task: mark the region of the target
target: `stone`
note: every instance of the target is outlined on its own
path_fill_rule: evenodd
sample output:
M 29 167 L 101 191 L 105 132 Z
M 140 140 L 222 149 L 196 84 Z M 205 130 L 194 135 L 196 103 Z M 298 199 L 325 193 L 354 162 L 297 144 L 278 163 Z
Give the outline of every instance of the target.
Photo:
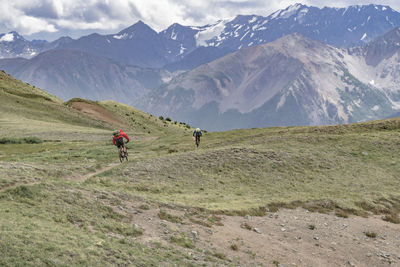
M 388 253 L 384 251 L 381 251 L 376 255 L 384 258 L 388 258 L 386 259 L 390 258 L 391 255 Z
M 355 266 L 356 266 L 353 262 L 349 260 L 348 263 L 349 265 L 354 267 Z
M 193 239 L 198 239 L 198 232 L 194 230 L 192 232 L 191 230 L 192 237 L 193 235 Z
M 257 228 L 252 229 L 256 232 L 256 233 L 261 234 L 261 231 Z

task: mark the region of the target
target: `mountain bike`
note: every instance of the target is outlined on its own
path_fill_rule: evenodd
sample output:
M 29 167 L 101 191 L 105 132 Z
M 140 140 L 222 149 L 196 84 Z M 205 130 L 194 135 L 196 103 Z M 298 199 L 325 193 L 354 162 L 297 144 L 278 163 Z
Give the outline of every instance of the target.
M 125 157 L 126 162 L 127 160 L 128 162 L 128 152 L 126 151 L 125 153 L 124 148 L 123 146 L 120 146 L 118 149 L 120 162 L 122 163 Z
M 200 136 L 196 136 L 195 138 L 195 142 L 197 149 L 199 147 L 200 143 Z

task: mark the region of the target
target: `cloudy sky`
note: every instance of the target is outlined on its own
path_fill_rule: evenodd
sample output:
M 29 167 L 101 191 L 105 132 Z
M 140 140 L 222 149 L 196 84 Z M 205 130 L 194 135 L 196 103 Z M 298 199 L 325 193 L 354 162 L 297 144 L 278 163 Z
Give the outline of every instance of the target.
M 233 17 L 239 14 L 256 14 L 266 16 L 275 11 L 296 3 L 301 3 L 320 7 L 327 6 L 343 7 L 348 5 L 365 4 L 373 3 L 391 6 L 395 10 L 400 11 L 400 0 L 378 0 L 374 1 L 360 0 L 340 0 L 336 1 L 328 0 L 84 0 L 0 0 L 0 33 L 16 31 L 28 39 L 42 39 L 53 40 L 66 34 L 74 38 L 94 32 L 103 33 L 115 33 L 139 20 L 143 21 L 157 31 L 161 31 L 176 21 L 184 25 L 203 25 L 214 22 L 219 19 Z

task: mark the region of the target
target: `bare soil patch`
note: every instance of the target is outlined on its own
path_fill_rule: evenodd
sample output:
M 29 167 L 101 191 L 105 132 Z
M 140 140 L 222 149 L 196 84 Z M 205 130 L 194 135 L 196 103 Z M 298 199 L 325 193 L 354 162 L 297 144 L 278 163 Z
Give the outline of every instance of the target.
M 260 217 L 246 216 L 218 216 L 222 218 L 218 223 L 202 224 L 188 218 L 186 210 L 175 210 L 170 208 L 151 206 L 147 209 L 141 209 L 142 203 L 125 202 L 124 207 L 120 206 L 120 212 L 130 214 L 133 223 L 139 226 L 144 231 L 142 236 L 135 238 L 138 242 L 148 245 L 153 242 L 159 242 L 166 246 L 173 246 L 194 258 L 200 264 L 210 264 L 210 258 L 244 266 L 400 266 L 400 225 L 383 221 L 379 216 L 372 216 L 368 218 L 353 216 L 346 218 L 338 217 L 332 213 L 328 214 L 314 213 L 301 208 L 293 210 L 283 209 L 275 213 L 268 212 L 265 216 Z M 179 218 L 183 220 L 178 223 L 159 216 L 160 211 L 170 214 L 172 218 Z M 181 244 L 170 240 L 187 240 Z M 195 248 L 185 247 L 188 241 Z
M 127 124 L 124 122 L 119 118 L 112 112 L 100 106 L 89 103 L 83 102 L 73 102 L 72 104 L 71 102 L 71 107 L 89 115 L 90 116 L 96 119 L 101 120 L 107 122 L 111 124 L 127 127 Z

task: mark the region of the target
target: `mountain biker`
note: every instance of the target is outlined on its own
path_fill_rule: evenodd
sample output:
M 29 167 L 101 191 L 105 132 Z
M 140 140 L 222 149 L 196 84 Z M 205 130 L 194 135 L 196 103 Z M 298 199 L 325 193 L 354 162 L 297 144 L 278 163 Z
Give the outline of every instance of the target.
M 200 142 L 200 137 L 202 136 L 202 132 L 200 128 L 196 128 L 193 133 L 193 136 L 197 147 L 199 146 Z
M 129 138 L 121 129 L 119 130 L 115 130 L 113 133 L 113 144 L 118 147 L 119 150 L 121 146 L 124 150 L 124 153 L 126 153 L 126 148 L 124 142 L 124 138 L 128 141 L 126 142 L 127 144 L 130 140 Z

